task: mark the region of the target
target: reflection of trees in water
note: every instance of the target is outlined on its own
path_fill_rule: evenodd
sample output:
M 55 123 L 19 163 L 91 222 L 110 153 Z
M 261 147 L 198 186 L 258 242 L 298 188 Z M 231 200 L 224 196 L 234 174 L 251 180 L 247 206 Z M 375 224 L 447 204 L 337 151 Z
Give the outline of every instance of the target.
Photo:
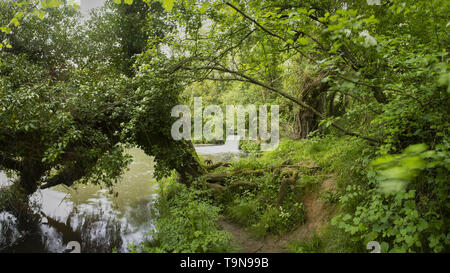
M 10 253 L 11 252 L 41 252 L 45 249 L 42 244 L 41 230 L 39 226 L 38 216 L 34 216 L 30 218 L 19 215 L 18 217 L 7 211 L 2 211 L 0 214 L 0 252 Z
M 0 252 L 1 252 L 5 249 L 12 243 L 20 239 L 21 235 L 17 228 L 17 219 L 11 214 L 5 211 L 1 212 L 0 213 Z
M 114 216 L 100 209 L 99 213 L 95 214 L 90 213 L 78 215 L 83 221 L 77 230 L 81 235 L 80 244 L 81 242 L 82 252 L 111 252 L 114 250 L 121 251 L 119 249 L 122 245 L 122 223 Z
M 94 199 L 88 204 L 83 204 L 75 206 L 64 222 L 59 220 L 52 219 L 51 217 L 46 216 L 48 225 L 53 227 L 62 235 L 64 245 L 66 245 L 71 241 L 75 241 L 81 243 L 81 251 L 90 253 L 97 252 L 110 252 L 114 250 L 120 250 L 122 243 L 122 239 L 121 235 L 124 228 L 121 222 L 117 211 L 113 209 L 113 203 L 102 197 L 98 199 Z
M 11 252 L 11 248 L 19 245 L 28 238 L 35 240 L 35 237 L 40 233 L 39 224 L 41 220 L 40 215 L 35 213 L 38 208 L 37 203 L 31 202 L 18 191 L 16 187 L 12 186 L 8 187 L 4 187 L 0 189 L 0 204 L 3 204 L 0 208 L 0 252 Z
M 48 197 L 45 201 L 41 192 L 36 193 L 24 204 L 16 204 L 12 207 L 22 208 L 16 214 L 9 213 L 11 220 L 5 215 L 3 224 L 0 220 L 0 252 L 64 252 L 68 243 L 72 241 L 80 242 L 82 252 L 110 252 L 114 251 L 121 252 L 127 251 L 127 244 L 152 238 L 146 234 L 154 227 L 149 219 L 154 219 L 155 213 L 153 204 L 154 196 L 135 200 L 128 204 L 119 206 L 105 191 L 98 191 L 96 196 L 79 204 L 74 204 L 71 200 L 64 198 L 60 200 L 59 197 Z M 54 205 L 48 198 L 57 199 Z M 61 209 L 54 211 L 54 206 L 60 206 Z M 52 204 L 51 209 L 45 208 Z M 120 212 L 119 207 L 125 209 Z M 47 201 L 46 207 L 42 204 Z M 18 200 L 12 197 L 11 200 Z M 19 215 L 17 219 L 15 214 Z
M 40 211 L 36 214 L 34 209 L 26 209 L 28 213 L 26 217 L 23 214 L 16 216 L 6 211 L 0 212 L 0 252 L 63 252 L 67 244 L 71 241 L 81 242 L 82 252 L 111 252 L 114 250 L 121 251 L 123 241 L 121 236 L 122 230 L 126 231 L 118 217 L 116 212 L 110 206 L 103 204 L 99 207 L 90 204 L 75 208 L 67 218 L 65 222 L 53 218 Z

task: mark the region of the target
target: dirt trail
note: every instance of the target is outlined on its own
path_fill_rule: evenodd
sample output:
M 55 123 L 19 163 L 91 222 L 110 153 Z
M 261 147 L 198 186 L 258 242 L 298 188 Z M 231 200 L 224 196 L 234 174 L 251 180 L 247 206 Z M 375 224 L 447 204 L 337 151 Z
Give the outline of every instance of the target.
M 300 226 L 295 230 L 281 236 L 270 235 L 265 237 L 264 239 L 259 238 L 247 231 L 241 225 L 233 223 L 225 219 L 221 219 L 218 223 L 221 228 L 230 232 L 234 237 L 236 244 L 241 248 L 241 252 L 248 253 L 279 253 L 288 252 L 286 246 L 287 244 L 309 238 L 316 232 L 320 236 L 321 228 L 327 224 L 334 213 L 334 209 L 329 207 L 323 203 L 318 201 L 321 193 L 328 190 L 334 191 L 336 185 L 336 181 L 334 175 L 329 175 L 322 183 L 319 191 L 306 193 L 303 202 L 306 214 L 306 220 L 304 224 Z

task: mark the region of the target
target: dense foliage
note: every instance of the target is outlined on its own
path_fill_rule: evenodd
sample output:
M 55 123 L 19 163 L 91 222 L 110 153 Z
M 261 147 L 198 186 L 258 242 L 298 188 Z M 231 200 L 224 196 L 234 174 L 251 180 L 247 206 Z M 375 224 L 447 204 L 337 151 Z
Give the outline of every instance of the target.
M 174 77 L 198 82 L 185 92 L 187 100 L 198 94 L 215 104 L 273 103 L 282 105 L 283 133 L 288 136 L 307 137 L 318 137 L 325 134 L 342 134 L 356 136 L 369 142 L 365 144 L 371 152 L 363 157 L 353 159 L 352 163 L 365 162 L 354 181 L 348 173 L 340 189 L 339 205 L 342 211 L 332 222 L 360 245 L 355 249 L 361 251 L 367 242 L 373 240 L 382 242 L 383 251 L 445 251 L 450 241 L 448 232 L 449 198 L 448 172 L 449 168 L 449 116 L 448 13 L 448 1 L 381 1 L 382 5 L 370 5 L 364 1 L 312 1 L 178 1 L 168 7 L 173 21 L 180 22 L 179 33 L 166 42 L 180 62 L 174 71 Z M 241 215 L 250 204 L 236 199 L 231 215 Z M 256 207 L 247 214 L 258 215 Z M 378 149 L 371 149 L 369 145 L 375 145 Z M 250 217 L 241 217 L 250 222 Z M 378 155 L 378 159 L 369 164 Z
M 176 183 L 174 175 L 167 179 L 160 180 L 160 197 L 156 206 L 160 215 L 159 219 L 155 222 L 155 230 L 151 233 L 153 236 L 153 240 L 142 245 L 135 247 L 136 250 L 148 252 L 163 252 L 161 253 L 173 252 L 177 253 L 184 252 L 192 253 L 221 252 L 228 252 L 233 251 L 234 247 L 232 244 L 231 235 L 227 232 L 222 230 L 218 230 L 218 223 L 220 208 L 212 204 L 209 191 L 196 187 L 188 188 L 182 184 Z
M 17 184 L 26 194 L 59 184 L 71 185 L 77 181 L 113 185 L 131 159 L 124 154 L 124 146 L 138 146 L 156 159 L 158 179 L 169 175 L 176 170 L 183 185 L 166 200 L 164 211 L 158 221 L 154 244 L 144 247 L 147 251 L 170 252 L 193 251 L 206 252 L 230 250 L 228 236 L 218 231 L 215 225 L 220 213 L 262 236 L 270 233 L 279 235 L 293 230 L 305 220 L 304 207 L 300 199 L 322 181 L 325 174 L 334 173 L 338 176 L 337 191 L 323 196 L 323 200 L 336 207 L 336 215 L 325 233 L 315 237 L 310 245 L 300 243 L 290 246 L 293 251 L 363 251 L 368 241 L 380 241 L 383 251 L 400 252 L 447 252 L 450 244 L 449 223 L 450 210 L 449 157 L 450 76 L 448 60 L 450 2 L 443 0 L 395 0 L 371 1 L 304 0 L 225 1 L 215 0 L 108 1 L 106 7 L 97 11 L 82 25 L 75 5 L 69 1 L 34 0 L 30 1 L 1 1 L 0 8 L 0 168 L 17 175 Z M 205 185 L 205 169 L 188 141 L 174 141 L 169 132 L 175 119 L 169 115 L 173 106 L 182 103 L 192 105 L 193 96 L 202 96 L 205 104 L 280 104 L 282 135 L 294 140 L 284 140 L 278 151 L 262 154 L 255 143 L 245 142 L 241 147 L 250 152 L 250 156 L 217 171 L 267 170 L 263 175 L 247 174 L 234 176 L 226 180 L 226 188 L 245 179 L 238 192 L 225 191 L 214 197 L 216 204 L 211 204 L 198 185 Z M 322 169 L 319 173 L 298 172 L 291 176 L 294 191 L 278 201 L 285 176 L 274 171 L 273 165 L 294 165 L 309 158 L 317 161 Z
M 109 3 L 109 7 L 115 7 L 112 12 L 106 8 L 93 16 L 87 24 L 82 25 L 79 13 L 71 5 L 61 4 L 59 8 L 49 7 L 42 18 L 26 15 L 14 29 L 3 34 L 3 38 L 10 46 L 1 52 L 1 77 L 0 156 L 1 168 L 15 172 L 19 177 L 18 182 L 27 194 L 33 193 L 38 187 L 45 188 L 61 184 L 71 185 L 76 181 L 102 183 L 111 186 L 119 177 L 130 160 L 124 153 L 125 145 L 139 145 L 149 154 L 155 155 L 162 173 L 175 168 L 184 174 L 181 162 L 194 161 L 189 144 L 176 142 L 170 137 L 170 126 L 173 121 L 167 114 L 178 101 L 179 86 L 157 69 L 143 69 L 134 77 L 132 72 L 132 58 L 146 47 L 147 32 L 129 28 L 131 20 L 146 22 L 145 12 L 154 11 L 144 8 L 146 4 L 136 2 L 131 8 L 142 13 L 136 20 L 135 11 Z M 7 24 L 15 15 L 14 3 L 2 3 L 2 24 Z M 165 26 L 158 22 L 159 15 L 152 13 L 155 17 L 154 38 L 158 40 Z M 164 64 L 164 55 L 154 56 L 160 63 L 158 69 Z M 107 30 L 117 35 L 105 40 Z M 157 2 L 154 8 L 162 12 L 162 6 Z M 178 150 L 179 157 L 168 157 Z M 191 174 L 198 171 L 194 163 Z M 105 31 L 104 23 L 110 27 Z M 124 12 L 130 15 L 122 16 Z M 116 19 L 123 18 L 124 22 Z

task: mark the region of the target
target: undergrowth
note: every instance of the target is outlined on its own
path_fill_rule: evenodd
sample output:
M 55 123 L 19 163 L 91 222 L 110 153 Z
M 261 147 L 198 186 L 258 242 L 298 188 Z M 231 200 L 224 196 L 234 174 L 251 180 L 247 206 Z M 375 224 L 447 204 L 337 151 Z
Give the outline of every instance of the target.
M 229 233 L 219 230 L 217 224 L 219 214 L 223 214 L 230 220 L 241 225 L 256 236 L 263 237 L 269 234 L 280 235 L 293 231 L 305 222 L 305 210 L 302 200 L 304 196 L 319 189 L 327 174 L 333 173 L 336 178 L 336 189 L 322 191 L 318 200 L 336 208 L 336 214 L 329 223 L 303 241 L 289 243 L 288 249 L 293 252 L 367 252 L 366 246 L 369 241 L 380 242 L 382 252 L 445 252 L 449 250 L 450 237 L 448 230 L 449 191 L 446 166 L 442 165 L 446 156 L 445 152 L 431 152 L 414 147 L 400 155 L 380 159 L 376 148 L 357 138 L 352 137 L 318 136 L 311 139 L 298 141 L 283 138 L 277 150 L 263 153 L 250 152 L 248 156 L 232 162 L 231 166 L 215 169 L 217 173 L 237 173 L 225 182 L 227 186 L 239 181 L 245 181 L 255 186 L 249 187 L 244 185 L 227 189 L 215 199 L 200 180 L 192 189 L 177 183 L 161 183 L 161 195 L 158 207 L 162 213 L 156 223 L 153 243 L 145 245 L 144 251 L 161 252 L 225 252 L 234 250 Z M 282 174 L 273 171 L 273 166 L 294 165 L 299 166 L 295 190 L 301 193 L 301 198 L 290 190 L 277 208 Z M 395 177 L 402 167 L 410 174 L 404 182 L 404 187 L 394 192 L 384 190 L 383 185 Z M 238 173 L 244 170 L 265 170 L 261 175 Z M 381 169 L 377 164 L 381 161 L 384 165 Z M 253 151 L 259 150 L 252 146 Z
M 198 185 L 193 185 L 189 188 L 182 184 L 174 182 L 176 178 L 173 174 L 170 178 L 159 181 L 160 191 L 160 195 L 156 206 L 159 216 L 154 224 L 155 228 L 151 233 L 153 240 L 143 243 L 138 248 L 132 247 L 132 251 L 136 251 L 166 253 L 189 253 L 232 252 L 236 248 L 232 244 L 232 235 L 226 231 L 219 230 L 217 223 L 219 216 L 221 210 L 219 206 L 212 204 L 209 191 L 205 189 L 199 189 Z

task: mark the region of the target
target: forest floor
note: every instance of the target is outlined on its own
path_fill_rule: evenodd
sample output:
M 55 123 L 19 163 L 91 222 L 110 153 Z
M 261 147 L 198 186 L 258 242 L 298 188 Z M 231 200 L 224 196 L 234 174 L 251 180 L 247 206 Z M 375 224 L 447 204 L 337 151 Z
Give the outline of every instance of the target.
M 305 209 L 306 217 L 305 222 L 294 230 L 286 234 L 280 236 L 274 235 L 268 235 L 263 238 L 259 238 L 244 227 L 229 220 L 223 217 L 218 222 L 220 228 L 229 232 L 233 235 L 235 243 L 242 253 L 282 253 L 290 251 L 286 246 L 290 243 L 297 242 L 311 238 L 315 234 L 320 235 L 322 228 L 329 224 L 330 220 L 336 213 L 336 209 L 324 203 L 319 201 L 321 194 L 327 191 L 336 191 L 336 177 L 330 173 L 322 183 L 318 191 L 310 191 L 306 193 L 303 202 Z

